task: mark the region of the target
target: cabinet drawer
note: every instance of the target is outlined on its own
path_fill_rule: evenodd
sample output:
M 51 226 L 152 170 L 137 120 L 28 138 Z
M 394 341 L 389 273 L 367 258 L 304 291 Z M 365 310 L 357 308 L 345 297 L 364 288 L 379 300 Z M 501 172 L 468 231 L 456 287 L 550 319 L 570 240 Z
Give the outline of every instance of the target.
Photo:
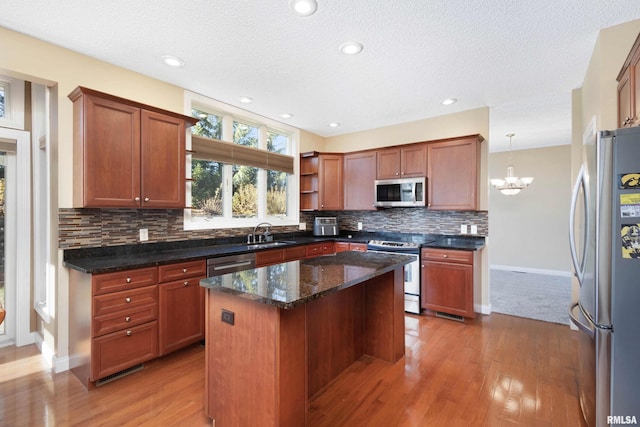
M 157 357 L 158 353 L 158 331 L 157 320 L 148 323 L 92 339 L 91 352 L 91 381 L 95 381 L 133 366 Z
M 350 243 L 350 250 L 355 251 L 367 252 L 367 244 L 363 243 Z
M 277 249 L 273 250 L 256 251 L 256 265 L 257 267 L 283 262 L 284 258 L 284 253 L 283 249 Z
M 157 304 L 157 296 L 158 290 L 157 285 L 125 291 L 112 293 L 93 297 L 93 303 L 92 312 L 94 317 L 109 314 L 113 314 L 118 312 L 125 311 L 143 306 Z
M 149 322 L 157 319 L 158 315 L 158 308 L 157 304 L 149 304 L 136 307 L 132 307 L 124 311 L 95 317 L 92 322 L 92 337 L 96 337 Z
M 422 259 L 427 260 L 471 264 L 473 263 L 473 252 L 469 251 L 458 250 L 442 249 L 422 249 Z
M 306 254 L 306 246 L 295 246 L 293 247 L 283 248 L 284 254 L 284 261 L 291 261 L 300 259 L 305 258 Z
M 204 276 L 206 275 L 206 264 L 205 260 L 200 260 L 196 261 L 187 262 L 158 266 L 158 281 L 161 283 L 178 280 L 191 277 Z
M 351 250 L 349 248 L 350 244 L 347 242 L 335 242 L 334 246 L 336 254 L 337 253 L 347 251 Z
M 326 255 L 327 254 L 333 254 L 335 253 L 335 249 L 334 242 L 324 242 L 322 245 L 322 253 Z
M 122 271 L 110 273 L 94 275 L 92 279 L 92 287 L 93 295 L 98 295 L 152 285 L 157 284 L 158 272 L 157 266 L 139 269 Z
M 321 243 L 316 243 L 314 244 L 310 244 L 306 246 L 306 257 L 313 257 L 318 256 L 323 254 L 323 244 Z

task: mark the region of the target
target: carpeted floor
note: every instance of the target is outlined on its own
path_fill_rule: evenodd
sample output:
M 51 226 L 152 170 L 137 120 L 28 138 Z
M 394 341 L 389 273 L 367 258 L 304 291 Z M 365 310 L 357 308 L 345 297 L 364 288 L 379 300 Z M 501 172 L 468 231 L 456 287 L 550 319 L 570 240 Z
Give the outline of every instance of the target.
M 490 300 L 492 312 L 496 312 L 505 314 L 563 324 L 569 324 L 568 308 L 571 301 L 571 278 L 562 276 L 528 273 L 490 269 Z

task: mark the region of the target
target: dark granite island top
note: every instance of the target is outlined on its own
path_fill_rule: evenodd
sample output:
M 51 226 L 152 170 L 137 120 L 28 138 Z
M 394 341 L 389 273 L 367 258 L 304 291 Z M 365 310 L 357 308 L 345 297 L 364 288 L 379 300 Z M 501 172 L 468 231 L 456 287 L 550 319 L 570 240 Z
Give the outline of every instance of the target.
M 199 284 L 206 288 L 228 293 L 250 300 L 272 305 L 285 309 L 290 309 L 313 300 L 355 285 L 398 268 L 413 261 L 412 256 L 375 252 L 344 251 L 340 253 L 261 267 L 202 279 Z
M 200 285 L 206 288 L 205 361 L 205 413 L 219 425 L 305 426 L 307 408 L 314 397 L 336 377 L 358 359 L 365 355 L 396 364 L 403 359 L 405 348 L 404 317 L 404 264 L 411 262 L 411 257 L 404 255 L 349 251 L 336 254 L 252 269 L 202 280 Z

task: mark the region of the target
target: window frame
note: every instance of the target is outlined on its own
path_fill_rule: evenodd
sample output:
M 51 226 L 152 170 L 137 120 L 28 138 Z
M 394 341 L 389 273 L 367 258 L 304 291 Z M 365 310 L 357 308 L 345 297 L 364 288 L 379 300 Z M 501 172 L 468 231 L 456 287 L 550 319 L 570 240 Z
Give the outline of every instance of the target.
M 5 88 L 5 116 L 0 118 L 0 126 L 20 130 L 24 130 L 24 109 L 25 85 L 24 81 L 12 78 L 4 75 L 0 75 L 0 85 Z
M 266 201 L 267 179 L 267 169 L 258 168 L 258 199 L 257 204 L 258 216 L 250 218 L 233 218 L 231 206 L 232 194 L 232 164 L 224 164 L 222 177 L 223 181 L 223 217 L 212 217 L 210 221 L 196 221 L 192 216 L 191 209 L 184 209 L 184 230 L 198 230 L 245 227 L 253 227 L 258 223 L 266 221 L 275 226 L 287 226 L 298 225 L 300 220 L 299 203 L 299 175 L 300 131 L 296 128 L 212 99 L 185 90 L 184 103 L 185 114 L 190 115 L 193 108 L 222 117 L 222 141 L 233 142 L 233 122 L 236 121 L 257 127 L 259 134 L 259 148 L 266 148 L 267 132 L 274 132 L 289 137 L 289 155 L 293 157 L 294 163 L 294 172 L 287 177 L 287 216 L 282 218 L 267 216 Z M 186 205 L 191 206 L 191 162 L 193 155 L 189 154 L 192 146 L 191 133 L 188 131 L 186 141 L 187 154 L 186 159 L 187 180 L 186 185 Z

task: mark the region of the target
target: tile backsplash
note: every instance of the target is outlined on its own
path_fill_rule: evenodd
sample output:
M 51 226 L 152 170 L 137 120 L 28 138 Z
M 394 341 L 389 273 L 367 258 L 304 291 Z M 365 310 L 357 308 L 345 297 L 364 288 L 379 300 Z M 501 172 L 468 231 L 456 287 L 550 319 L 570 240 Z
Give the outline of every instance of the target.
M 99 247 L 190 240 L 245 236 L 253 231 L 252 227 L 206 230 L 183 230 L 183 211 L 158 209 L 149 210 L 135 209 L 82 209 L 68 208 L 59 210 L 59 249 L 71 249 L 87 247 Z M 358 222 L 363 222 L 363 231 L 378 232 L 440 234 L 460 234 L 460 224 L 478 225 L 478 236 L 488 236 L 488 211 L 433 211 L 423 208 L 393 208 L 376 211 L 339 211 L 301 212 L 300 221 L 306 223 L 308 232 L 312 230 L 315 216 L 333 216 L 337 218 L 341 231 L 357 231 Z M 273 234 L 298 232 L 298 226 L 274 227 Z M 138 233 L 141 228 L 148 228 L 149 240 L 145 242 L 139 242 Z

